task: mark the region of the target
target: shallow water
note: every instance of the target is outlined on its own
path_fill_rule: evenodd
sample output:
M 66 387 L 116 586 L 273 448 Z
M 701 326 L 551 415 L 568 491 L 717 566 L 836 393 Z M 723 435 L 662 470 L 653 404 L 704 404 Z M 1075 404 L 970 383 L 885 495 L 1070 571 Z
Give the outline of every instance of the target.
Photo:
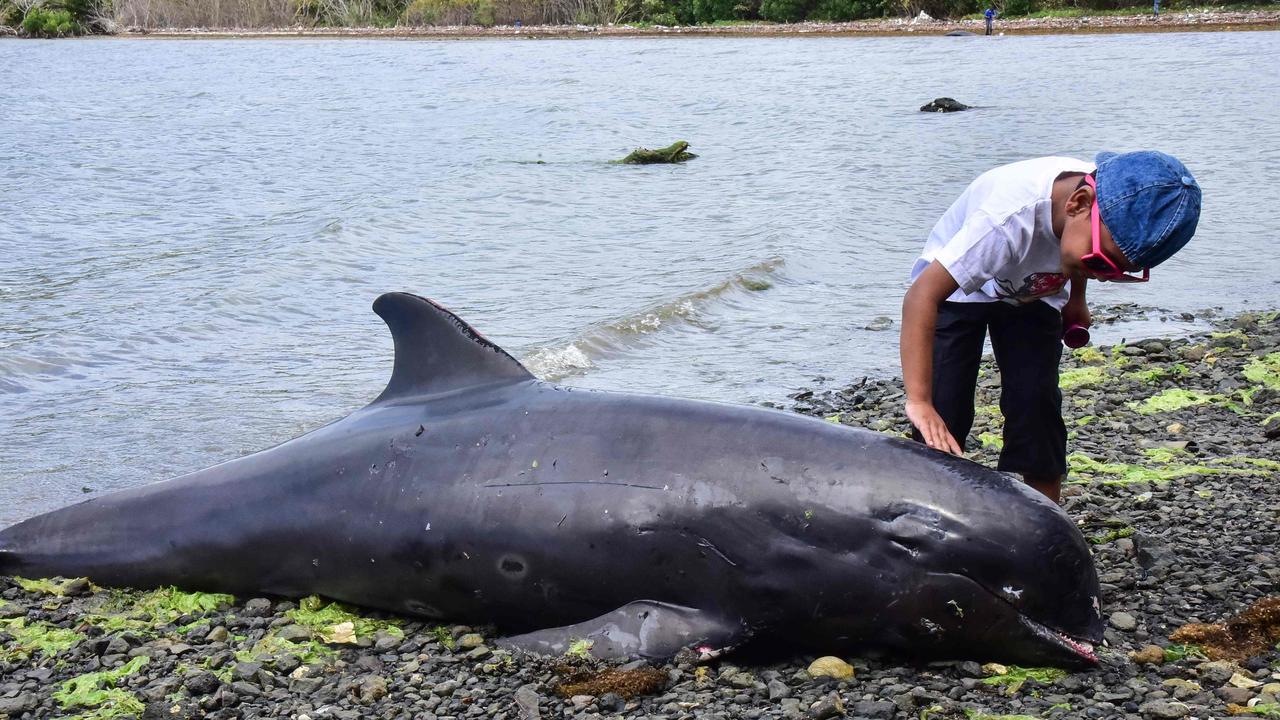
M 896 319 L 908 269 L 936 217 L 973 176 L 991 166 L 1029 156 L 1157 147 L 1182 157 L 1206 189 L 1205 212 L 1196 241 L 1141 287 L 1091 287 L 1093 305 L 1130 302 L 1163 308 L 1149 320 L 1095 330 L 1100 343 L 1191 328 L 1159 318 L 1216 306 L 1229 310 L 1280 307 L 1272 249 L 1280 231 L 1274 170 L 1280 163 L 1280 33 L 1248 32 L 979 38 L 747 38 L 490 41 L 317 40 L 0 42 L 0 409 L 0 525 L 101 492 L 159 480 L 272 445 L 340 417 L 376 396 L 391 371 L 391 340 L 369 305 L 384 290 L 409 290 L 438 299 L 544 376 L 577 385 L 746 402 L 781 401 L 798 387 L 897 373 Z M 658 146 L 686 138 L 700 157 L 684 166 L 608 165 L 636 146 Z M 955 115 L 919 114 L 918 106 L 942 94 L 982 108 Z

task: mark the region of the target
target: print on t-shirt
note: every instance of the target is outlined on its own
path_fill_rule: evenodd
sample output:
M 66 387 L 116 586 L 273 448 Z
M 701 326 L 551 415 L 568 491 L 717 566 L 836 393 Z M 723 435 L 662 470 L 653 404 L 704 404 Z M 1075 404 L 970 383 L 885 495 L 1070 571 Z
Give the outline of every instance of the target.
M 1015 289 L 1009 281 L 1001 278 L 994 278 L 997 289 L 997 295 L 1001 300 L 1019 303 L 1024 303 L 1058 293 L 1066 285 L 1067 279 L 1062 273 L 1036 272 L 1026 276 L 1021 286 Z

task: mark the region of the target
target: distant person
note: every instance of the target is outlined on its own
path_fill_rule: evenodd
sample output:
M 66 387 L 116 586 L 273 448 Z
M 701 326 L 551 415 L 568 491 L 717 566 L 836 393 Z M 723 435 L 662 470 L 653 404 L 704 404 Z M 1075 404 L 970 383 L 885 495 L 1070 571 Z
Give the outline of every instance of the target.
M 986 30 L 985 34 L 989 36 L 993 34 L 993 20 L 997 12 L 993 8 L 988 7 L 985 12 L 985 20 Z M 1158 0 L 1154 1 L 1158 3 Z
M 997 469 L 1020 474 L 1026 483 L 1057 502 L 1066 472 L 1066 434 L 1058 376 L 1064 326 L 1091 324 L 1085 297 L 1086 281 L 1146 282 L 1150 271 L 1182 248 L 1195 232 L 1201 208 L 1201 188 L 1180 161 L 1160 152 L 1099 153 L 1094 164 L 1065 157 L 1047 157 L 1012 163 L 989 170 L 973 181 L 937 222 L 913 268 L 902 311 L 901 356 L 906 408 L 915 438 L 936 449 L 962 455 L 973 422 L 976 378 L 988 329 L 1001 380 L 1000 407 L 1004 417 L 1004 438 Z
M 1160 5 L 1160 0 L 1153 0 L 1153 9 L 1154 17 L 1158 19 L 1159 15 Z

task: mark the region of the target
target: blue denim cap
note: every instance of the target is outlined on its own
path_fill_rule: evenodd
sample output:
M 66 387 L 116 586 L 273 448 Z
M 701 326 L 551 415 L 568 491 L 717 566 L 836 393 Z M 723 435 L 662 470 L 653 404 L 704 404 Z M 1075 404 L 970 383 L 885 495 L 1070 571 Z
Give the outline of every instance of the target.
M 1095 157 L 1098 202 L 1102 221 L 1110 231 L 1116 244 L 1130 262 L 1141 268 L 1151 268 L 1166 260 L 1184 246 L 1194 234 L 1201 210 L 1201 189 L 1187 168 L 1174 157 L 1157 151 L 1139 151 L 1120 154 L 1104 151 Z

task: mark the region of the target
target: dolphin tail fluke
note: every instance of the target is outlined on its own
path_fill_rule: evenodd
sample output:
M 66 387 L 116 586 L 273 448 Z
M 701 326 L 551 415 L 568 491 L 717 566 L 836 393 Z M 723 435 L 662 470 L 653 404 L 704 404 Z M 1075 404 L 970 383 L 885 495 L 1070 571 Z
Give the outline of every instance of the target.
M 633 602 L 599 617 L 572 625 L 550 628 L 498 640 L 499 647 L 544 655 L 562 655 L 568 652 L 587 652 L 600 659 L 611 660 L 643 658 L 661 659 L 670 658 L 686 648 L 693 649 L 701 659 L 710 659 L 742 643 L 747 637 L 741 623 L 729 621 L 701 610 L 656 601 L 643 600 Z

